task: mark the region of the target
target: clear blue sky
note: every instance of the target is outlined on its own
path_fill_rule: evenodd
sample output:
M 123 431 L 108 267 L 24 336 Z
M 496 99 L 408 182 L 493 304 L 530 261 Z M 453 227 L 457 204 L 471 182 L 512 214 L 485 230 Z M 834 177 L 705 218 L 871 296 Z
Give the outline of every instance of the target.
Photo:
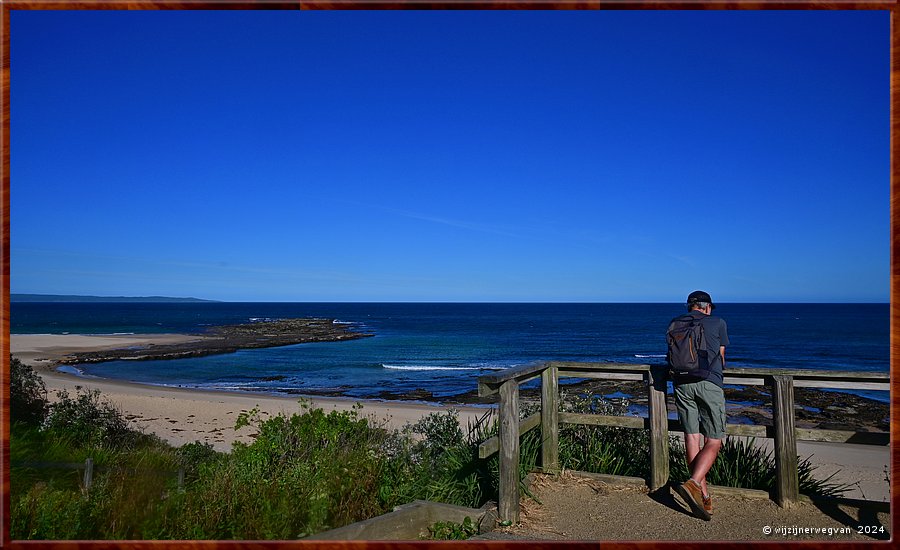
M 889 301 L 889 12 L 96 12 L 11 12 L 11 292 L 30 293 L 187 296 L 238 301 L 682 301 L 691 290 L 706 289 L 719 302 L 810 301 Z

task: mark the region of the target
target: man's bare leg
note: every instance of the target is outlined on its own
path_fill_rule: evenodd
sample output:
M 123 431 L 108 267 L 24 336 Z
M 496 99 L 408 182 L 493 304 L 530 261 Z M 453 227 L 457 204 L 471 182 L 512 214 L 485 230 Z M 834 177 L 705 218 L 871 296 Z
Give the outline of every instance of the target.
M 700 434 L 685 434 L 685 447 L 687 460 L 691 478 L 700 485 L 704 497 L 709 495 L 706 479 L 706 475 L 712 466 L 717 456 L 722 444 L 722 440 L 716 439 L 706 438 Z M 702 450 L 700 446 L 701 439 L 704 443 Z
M 685 434 L 685 447 L 689 477 L 693 477 L 693 469 L 694 461 L 701 449 L 700 443 L 703 437 L 701 434 Z M 709 495 L 704 475 L 704 477 L 699 482 L 704 495 Z

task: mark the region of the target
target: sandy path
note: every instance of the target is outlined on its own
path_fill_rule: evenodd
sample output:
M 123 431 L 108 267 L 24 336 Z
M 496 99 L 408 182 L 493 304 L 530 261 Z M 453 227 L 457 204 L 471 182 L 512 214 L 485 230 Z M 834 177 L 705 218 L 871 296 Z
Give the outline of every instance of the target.
M 861 508 L 846 504 L 817 504 L 802 502 L 788 508 L 781 508 L 768 498 L 748 498 L 711 491 L 713 498 L 713 518 L 708 522 L 693 517 L 684 503 L 673 491 L 665 489 L 654 495 L 648 494 L 646 488 L 614 485 L 564 474 L 558 478 L 538 475 L 532 489 L 539 502 L 526 497 L 522 499 L 521 524 L 491 533 L 485 538 L 496 539 L 589 540 L 725 540 L 774 542 L 778 543 L 808 540 L 833 541 L 865 541 L 888 540 L 892 527 L 890 515 L 883 506 Z

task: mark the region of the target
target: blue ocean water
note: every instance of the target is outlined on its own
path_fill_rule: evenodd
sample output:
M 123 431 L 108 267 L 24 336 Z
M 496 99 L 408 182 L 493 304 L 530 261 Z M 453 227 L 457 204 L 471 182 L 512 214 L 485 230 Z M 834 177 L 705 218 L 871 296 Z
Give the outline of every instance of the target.
M 331 318 L 374 333 L 375 337 L 343 342 L 307 344 L 241 351 L 231 354 L 169 361 L 118 361 L 77 367 L 87 375 L 155 384 L 210 389 L 294 394 L 332 392 L 355 398 L 373 398 L 384 392 L 399 394 L 422 388 L 441 398 L 476 389 L 476 378 L 482 374 L 543 360 L 610 361 L 629 363 L 662 363 L 665 355 L 665 329 L 670 319 L 683 311 L 681 304 L 339 303 L 193 303 L 187 304 L 11 303 L 11 333 L 96 334 L 133 333 L 194 333 L 214 325 L 242 323 L 255 320 L 313 316 Z M 887 372 L 889 368 L 889 304 L 721 304 L 715 313 L 727 321 L 731 343 L 727 351 L 728 366 L 754 368 L 798 368 Z M 887 392 L 855 392 L 887 402 Z

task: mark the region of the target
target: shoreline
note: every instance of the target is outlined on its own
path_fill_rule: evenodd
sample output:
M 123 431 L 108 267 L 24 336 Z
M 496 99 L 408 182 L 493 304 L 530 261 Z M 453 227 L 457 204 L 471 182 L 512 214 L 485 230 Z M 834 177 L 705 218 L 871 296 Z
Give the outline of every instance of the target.
M 408 402 L 429 406 L 486 408 L 496 404 L 496 396 L 480 397 L 475 389 L 448 396 L 436 396 L 429 390 L 422 387 L 395 392 L 383 390 L 375 394 L 359 397 L 348 395 L 339 390 L 285 389 L 273 391 L 179 387 L 87 375 L 76 365 L 123 359 L 134 360 L 180 358 L 186 350 L 188 357 L 227 353 L 238 343 L 250 343 L 245 349 L 276 346 L 278 341 L 337 341 L 372 336 L 366 333 L 354 332 L 341 323 L 336 329 L 331 319 L 293 319 L 280 321 L 215 327 L 210 334 L 122 334 L 100 335 L 70 334 L 11 334 L 11 354 L 37 371 L 72 376 L 85 380 L 104 380 L 128 382 L 142 386 L 252 396 L 267 396 L 292 400 L 305 399 L 362 401 L 391 403 Z M 890 403 L 853 393 L 809 388 L 795 388 L 795 421 L 798 428 L 858 431 L 865 432 L 890 432 Z M 771 397 L 763 386 L 725 386 L 725 392 L 729 424 L 770 425 L 772 421 Z M 610 380 L 585 380 L 560 385 L 560 390 L 571 395 L 603 396 L 611 402 L 627 401 L 633 414 L 644 415 L 648 406 L 646 391 L 642 383 Z M 540 389 L 522 387 L 519 396 L 524 403 L 540 400 Z M 224 344 L 222 334 L 236 330 L 244 333 Z M 675 414 L 674 401 L 667 399 L 670 418 Z
M 314 342 L 333 342 L 372 337 L 372 333 L 354 330 L 350 324 L 340 323 L 335 319 L 314 318 L 293 318 L 208 327 L 202 333 L 153 335 L 147 334 L 121 335 L 61 335 L 88 338 L 99 338 L 107 340 L 101 347 L 92 348 L 89 342 L 82 342 L 78 349 L 71 350 L 55 360 L 71 365 L 122 360 L 161 360 L 191 358 L 232 353 L 241 350 L 285 346 Z M 111 345 L 107 339 L 122 336 L 127 345 Z M 49 339 L 55 335 L 30 335 Z M 31 343 L 35 348 L 42 348 L 39 341 Z M 133 337 L 129 342 L 127 336 Z
M 96 389 L 122 412 L 131 425 L 157 435 L 176 446 L 197 441 L 210 443 L 219 451 L 229 451 L 234 441 L 250 442 L 253 436 L 253 427 L 233 429 L 239 414 L 258 407 L 262 419 L 279 414 L 293 414 L 301 411 L 299 395 L 286 397 L 263 394 L 158 386 L 111 379 L 84 377 L 55 371 L 54 367 L 74 349 L 82 351 L 99 346 L 145 345 L 162 341 L 197 338 L 191 335 L 126 335 L 104 336 L 69 335 L 11 335 L 11 353 L 24 363 L 34 367 L 46 384 L 51 402 L 61 389 L 73 394 L 77 388 Z M 890 499 L 890 487 L 883 470 L 891 465 L 890 447 L 886 446 L 801 442 L 797 444 L 801 459 L 810 456 L 818 478 L 824 478 L 836 472 L 831 482 L 857 484 L 845 496 L 880 501 Z M 405 400 L 378 400 L 331 396 L 313 396 L 302 399 L 326 412 L 352 410 L 360 403 L 359 415 L 390 428 L 400 429 L 430 413 L 456 409 L 462 429 L 491 411 L 484 405 L 442 402 L 435 404 Z M 848 394 L 831 394 L 825 396 L 843 403 Z M 621 385 L 605 382 L 603 387 L 621 389 Z M 523 400 L 532 398 L 523 391 Z M 798 415 L 798 428 L 802 424 Z
M 76 365 L 116 360 L 159 360 L 227 353 L 238 350 L 292 344 L 283 342 L 337 341 L 366 337 L 372 334 L 352 331 L 343 324 L 335 325 L 330 319 L 292 319 L 279 321 L 215 327 L 210 334 L 123 334 L 101 335 L 67 334 L 11 334 L 11 354 L 37 371 L 72 376 L 85 380 L 105 380 L 126 382 L 143 386 L 252 396 L 256 395 L 287 399 L 360 400 L 374 402 L 412 402 L 427 406 L 486 407 L 496 404 L 496 396 L 484 398 L 474 389 L 447 396 L 435 396 L 429 389 L 419 388 L 397 392 L 385 391 L 357 398 L 336 390 L 319 390 L 312 388 L 265 391 L 180 387 L 145 383 L 86 375 Z M 809 388 L 795 388 L 795 421 L 798 428 L 883 432 L 890 432 L 890 403 L 853 393 Z M 763 386 L 725 386 L 725 392 L 729 424 L 771 425 L 771 397 Z M 610 380 L 586 380 L 560 385 L 560 391 L 575 395 L 601 395 L 613 402 L 626 400 L 636 411 L 645 411 L 648 406 L 646 391 L 642 383 Z M 524 403 L 540 400 L 540 389 L 522 387 L 519 394 Z M 223 333 L 245 332 L 223 344 Z M 675 413 L 674 403 L 667 399 L 670 417 Z M 243 343 L 248 346 L 234 349 L 235 345 Z

